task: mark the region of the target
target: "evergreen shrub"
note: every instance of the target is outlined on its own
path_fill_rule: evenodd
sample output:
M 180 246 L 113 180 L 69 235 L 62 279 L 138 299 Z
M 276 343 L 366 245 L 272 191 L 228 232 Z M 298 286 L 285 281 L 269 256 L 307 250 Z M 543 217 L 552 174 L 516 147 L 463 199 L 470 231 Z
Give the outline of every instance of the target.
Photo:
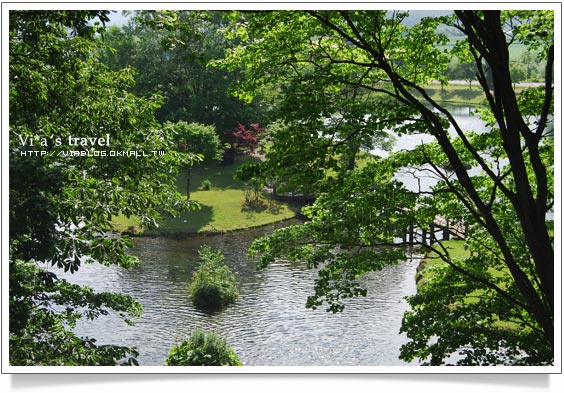
M 199 254 L 201 262 L 197 269 L 193 274 L 192 281 L 189 286 L 189 293 L 193 303 L 196 307 L 206 310 L 212 310 L 224 307 L 234 302 L 238 297 L 239 293 L 236 287 L 236 280 L 235 276 L 223 262 L 225 258 L 220 250 L 214 250 L 208 246 L 202 246 L 199 250 Z
M 178 345 L 172 348 L 165 362 L 165 366 L 241 366 L 242 364 L 232 348 L 227 344 L 226 340 L 213 333 L 205 333 L 200 328 L 191 333 L 189 338 Z

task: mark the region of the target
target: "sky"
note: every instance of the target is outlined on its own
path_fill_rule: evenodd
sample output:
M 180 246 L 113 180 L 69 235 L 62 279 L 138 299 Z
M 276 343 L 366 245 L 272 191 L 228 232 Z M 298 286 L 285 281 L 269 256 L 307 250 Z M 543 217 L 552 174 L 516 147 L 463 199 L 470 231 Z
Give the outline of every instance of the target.
M 127 23 L 128 18 L 122 15 L 122 11 L 118 11 L 111 13 L 110 16 L 111 21 L 110 21 L 109 25 L 113 25 L 122 26 Z

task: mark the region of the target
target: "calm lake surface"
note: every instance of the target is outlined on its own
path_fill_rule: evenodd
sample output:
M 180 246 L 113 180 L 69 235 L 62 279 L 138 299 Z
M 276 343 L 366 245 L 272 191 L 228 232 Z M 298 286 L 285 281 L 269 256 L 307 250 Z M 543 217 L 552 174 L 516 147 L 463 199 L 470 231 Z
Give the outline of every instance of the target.
M 137 347 L 140 353 L 139 361 L 142 366 L 161 366 L 171 348 L 183 340 L 196 327 L 215 332 L 226 338 L 245 366 L 410 366 L 398 358 L 401 345 L 408 341 L 405 335 L 399 334 L 403 313 L 409 308 L 403 297 L 415 293 L 415 275 L 418 259 L 408 261 L 362 277 L 363 284 L 368 290 L 368 297 L 349 299 L 343 312 L 335 314 L 326 312 L 324 308 L 315 311 L 305 308 L 306 297 L 311 294 L 316 273 L 299 263 L 279 261 L 264 270 L 256 271 L 253 261 L 246 258 L 247 248 L 255 238 L 270 233 L 276 226 L 269 226 L 224 235 L 200 236 L 182 240 L 163 238 L 136 238 L 133 253 L 142 260 L 141 266 L 128 270 L 115 267 L 108 268 L 97 265 L 84 265 L 77 274 L 66 276 L 74 282 L 89 285 L 98 290 L 117 291 L 134 296 L 144 306 L 144 312 L 134 326 L 128 326 L 114 315 L 79 324 L 76 330 L 79 335 L 95 337 L 99 344 L 114 344 Z M 238 278 L 240 297 L 235 304 L 216 314 L 205 314 L 194 308 L 189 300 L 187 289 L 198 260 L 198 248 L 204 244 L 221 249 L 228 264 Z M 464 129 L 483 130 L 483 123 L 471 114 L 469 107 L 460 107 L 453 112 Z M 428 136 L 411 135 L 398 138 L 396 148 L 408 149 L 428 140 Z M 408 174 L 397 174 L 409 188 L 420 187 L 426 188 L 435 182 L 433 178 L 413 181 Z M 277 226 L 290 225 L 283 222 Z
M 414 191 L 429 191 L 431 187 L 437 183 L 437 177 L 428 171 L 412 170 L 404 170 L 396 173 L 396 179 L 402 181 L 409 190 Z M 449 105 L 448 109 L 453 116 L 460 127 L 466 131 L 484 132 L 487 128 L 485 122 L 478 116 L 473 113 L 474 107 L 456 105 Z M 428 143 L 434 141 L 434 137 L 427 134 L 414 134 L 398 136 L 392 132 L 390 133 L 396 136 L 393 151 L 407 150 L 411 150 L 424 143 Z M 389 152 L 378 149 L 370 150 L 372 154 L 384 157 L 388 156 Z M 479 173 L 479 169 L 475 168 L 468 172 L 472 175 Z M 452 136 L 456 134 L 453 126 L 449 130 Z M 430 167 L 425 168 L 430 170 Z
M 162 366 L 171 347 L 184 339 L 195 326 L 215 332 L 226 338 L 246 366 L 355 366 L 397 366 L 406 364 L 398 359 L 400 346 L 406 342 L 406 336 L 398 334 L 402 316 L 407 307 L 403 297 L 415 292 L 415 272 L 417 260 L 405 262 L 368 275 L 362 279 L 369 296 L 349 300 L 343 313 L 332 314 L 320 309 L 314 311 L 305 308 L 306 297 L 311 294 L 315 273 L 301 264 L 281 261 L 264 270 L 256 271 L 253 261 L 247 260 L 246 251 L 252 240 L 271 231 L 273 226 L 223 235 L 201 236 L 183 240 L 160 238 L 137 238 L 134 253 L 142 259 L 141 266 L 131 269 L 107 268 L 96 265 L 87 265 L 71 278 L 75 282 L 89 285 L 99 290 L 111 290 L 133 295 L 144 306 L 144 312 L 134 326 L 128 326 L 116 317 L 105 317 L 78 326 L 77 334 L 97 338 L 99 344 L 108 343 L 138 347 L 140 364 L 146 366 Z M 188 297 L 187 287 L 198 261 L 197 250 L 202 243 L 223 249 L 227 263 L 236 275 L 239 283 L 240 297 L 236 303 L 221 312 L 211 315 L 203 313 L 193 307 Z

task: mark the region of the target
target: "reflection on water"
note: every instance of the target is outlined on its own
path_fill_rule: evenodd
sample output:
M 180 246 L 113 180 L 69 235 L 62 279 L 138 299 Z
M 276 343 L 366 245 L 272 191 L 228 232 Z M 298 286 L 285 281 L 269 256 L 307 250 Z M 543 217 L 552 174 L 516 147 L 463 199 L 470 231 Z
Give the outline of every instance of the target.
M 411 168 L 403 169 L 397 172 L 395 178 L 404 183 L 407 189 L 415 192 L 422 191 L 429 191 L 432 186 L 436 184 L 438 179 L 434 172 L 430 166 L 424 166 L 418 170 Z M 468 106 L 456 106 L 452 105 L 447 108 L 463 131 L 473 131 L 479 133 L 486 130 L 486 123 L 478 116 L 473 113 L 475 108 Z M 399 136 L 391 132 L 395 137 L 395 141 L 393 151 L 408 150 L 412 150 L 419 145 L 435 141 L 434 137 L 428 134 L 411 134 Z M 389 152 L 378 149 L 373 149 L 370 153 L 383 157 L 387 157 Z M 449 129 L 450 134 L 454 137 L 456 133 L 452 124 Z M 480 170 L 471 170 L 470 174 L 477 174 Z
M 414 276 L 417 261 L 410 261 L 368 275 L 362 280 L 368 289 L 368 297 L 349 300 L 343 313 L 331 314 L 322 309 L 314 311 L 305 308 L 306 297 L 311 293 L 316 273 L 297 263 L 279 262 L 259 272 L 246 257 L 246 250 L 252 240 L 273 228 L 264 228 L 218 236 L 200 236 L 184 240 L 160 238 L 135 238 L 136 247 L 134 253 L 142 259 L 141 266 L 128 270 L 87 265 L 72 277 L 72 281 L 90 285 L 99 290 L 113 290 L 132 295 L 144 306 L 144 312 L 132 328 L 114 317 L 105 317 L 78 326 L 77 334 L 98 338 L 98 344 L 109 343 L 138 347 L 140 365 L 161 366 L 171 347 L 187 336 L 192 329 L 200 327 L 207 331 L 215 331 L 227 339 L 245 365 L 266 366 L 304 366 L 309 365 L 332 366 L 362 365 L 371 366 L 394 366 L 407 364 L 398 359 L 400 346 L 407 340 L 399 331 L 402 315 L 408 306 L 402 297 L 415 292 Z M 237 276 L 241 295 L 236 303 L 223 311 L 212 315 L 205 314 L 194 308 L 188 298 L 187 288 L 197 262 L 197 250 L 203 243 L 223 249 L 227 263 Z

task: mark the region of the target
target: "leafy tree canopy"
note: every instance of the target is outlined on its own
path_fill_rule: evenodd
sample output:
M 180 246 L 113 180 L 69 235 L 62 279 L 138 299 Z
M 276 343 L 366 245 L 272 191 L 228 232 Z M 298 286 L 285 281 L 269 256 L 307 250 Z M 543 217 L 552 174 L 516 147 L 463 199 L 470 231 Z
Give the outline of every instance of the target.
M 175 123 L 169 122 L 165 122 L 165 128 L 173 133 L 174 139 L 178 145 L 179 151 L 185 153 L 190 157 L 195 157 L 197 162 L 209 163 L 221 160 L 223 155 L 224 150 L 218 135 L 214 126 L 210 125 L 205 125 L 197 123 L 188 123 L 184 121 L 180 121 Z M 185 166 L 186 170 L 186 188 L 187 198 L 190 199 L 190 178 L 192 162 Z
M 163 106 L 157 110 L 157 120 L 174 122 L 183 121 L 214 125 L 222 140 L 227 141 L 224 134 L 241 122 L 256 121 L 259 112 L 258 107 L 247 105 L 229 93 L 230 83 L 241 78 L 241 72 L 237 69 L 227 72 L 208 66 L 216 59 L 222 58 L 224 50 L 234 45 L 222 32 L 228 13 L 204 11 L 136 11 L 131 13 L 129 24 L 121 28 L 113 27 L 103 37 L 108 46 L 102 53 L 101 59 L 110 69 L 115 70 L 131 66 L 136 72 L 136 84 L 132 87 L 132 91 L 142 96 L 158 93 L 164 97 Z
M 304 261 L 319 272 L 308 307 L 318 307 L 327 302 L 330 311 L 339 311 L 344 306 L 340 299 L 365 293 L 355 280 L 363 273 L 405 260 L 407 250 L 401 238 L 408 226 L 428 228 L 439 214 L 467 227 L 465 244 L 472 256 L 455 259 L 445 246 L 420 244 L 423 252 L 433 250 L 445 264 L 421 292 L 409 299 L 412 310 L 406 314 L 402 328 L 411 341 L 402 348 L 402 359 L 418 359 L 425 364 L 444 364 L 453 353 L 458 364 L 549 364 L 553 362 L 554 328 L 554 257 L 551 214 L 554 201 L 553 156 L 553 13 L 549 11 L 456 11 L 452 15 L 422 18 L 410 27 L 403 23 L 407 11 L 315 11 L 245 12 L 233 19 L 228 31 L 242 43 L 228 52 L 223 67 L 247 67 L 248 75 L 233 89 L 249 101 L 266 86 L 280 94 L 278 117 L 283 121 L 271 135 L 274 139 L 263 176 L 319 195 L 315 203 L 304 211 L 310 220 L 303 224 L 275 231 L 271 236 L 257 240 L 249 251 L 263 267 L 279 256 Z M 448 109 L 431 98 L 425 87 L 432 81 L 448 84 L 445 71 L 454 57 L 473 62 L 486 106 L 479 109 L 489 128 L 484 133 L 462 128 Z M 434 141 L 405 152 L 401 150 L 362 168 L 335 159 L 374 139 L 385 141 L 389 130 L 399 134 L 428 134 Z M 515 93 L 509 60 L 509 46 L 517 42 L 537 51 L 545 69 L 544 85 Z M 437 179 L 431 190 L 409 190 L 393 179 L 397 172 L 405 169 Z M 461 33 L 453 49 L 442 49 L 447 41 L 444 25 Z
M 179 168 L 193 158 L 176 151 L 173 134 L 155 122 L 154 113 L 162 102 L 159 96 L 139 98 L 128 92 L 134 81 L 131 69 L 110 71 L 98 61 L 96 54 L 101 44 L 97 38 L 104 30 L 101 23 L 108 21 L 108 11 L 10 11 L 10 82 L 9 86 L 10 100 L 10 262 L 10 364 L 15 365 L 101 365 L 136 364 L 136 350 L 114 345 L 97 345 L 95 339 L 75 336 L 73 328 L 79 318 L 93 319 L 111 312 L 117 313 L 128 323 L 141 312 L 141 306 L 133 298 L 117 293 L 96 293 L 91 288 L 75 285 L 60 277 L 60 271 L 74 273 L 86 262 L 127 267 L 137 264 L 137 259 L 126 251 L 132 244 L 130 239 L 112 234 L 111 218 L 118 215 L 138 216 L 144 226 L 156 226 L 159 220 L 189 206 L 176 191 L 175 180 Z M 77 138 L 103 139 L 105 143 L 92 146 L 78 145 Z M 147 157 L 112 155 L 109 151 L 119 152 L 142 151 Z M 101 22 L 92 24 L 94 17 Z M 42 150 L 46 154 L 33 154 Z

